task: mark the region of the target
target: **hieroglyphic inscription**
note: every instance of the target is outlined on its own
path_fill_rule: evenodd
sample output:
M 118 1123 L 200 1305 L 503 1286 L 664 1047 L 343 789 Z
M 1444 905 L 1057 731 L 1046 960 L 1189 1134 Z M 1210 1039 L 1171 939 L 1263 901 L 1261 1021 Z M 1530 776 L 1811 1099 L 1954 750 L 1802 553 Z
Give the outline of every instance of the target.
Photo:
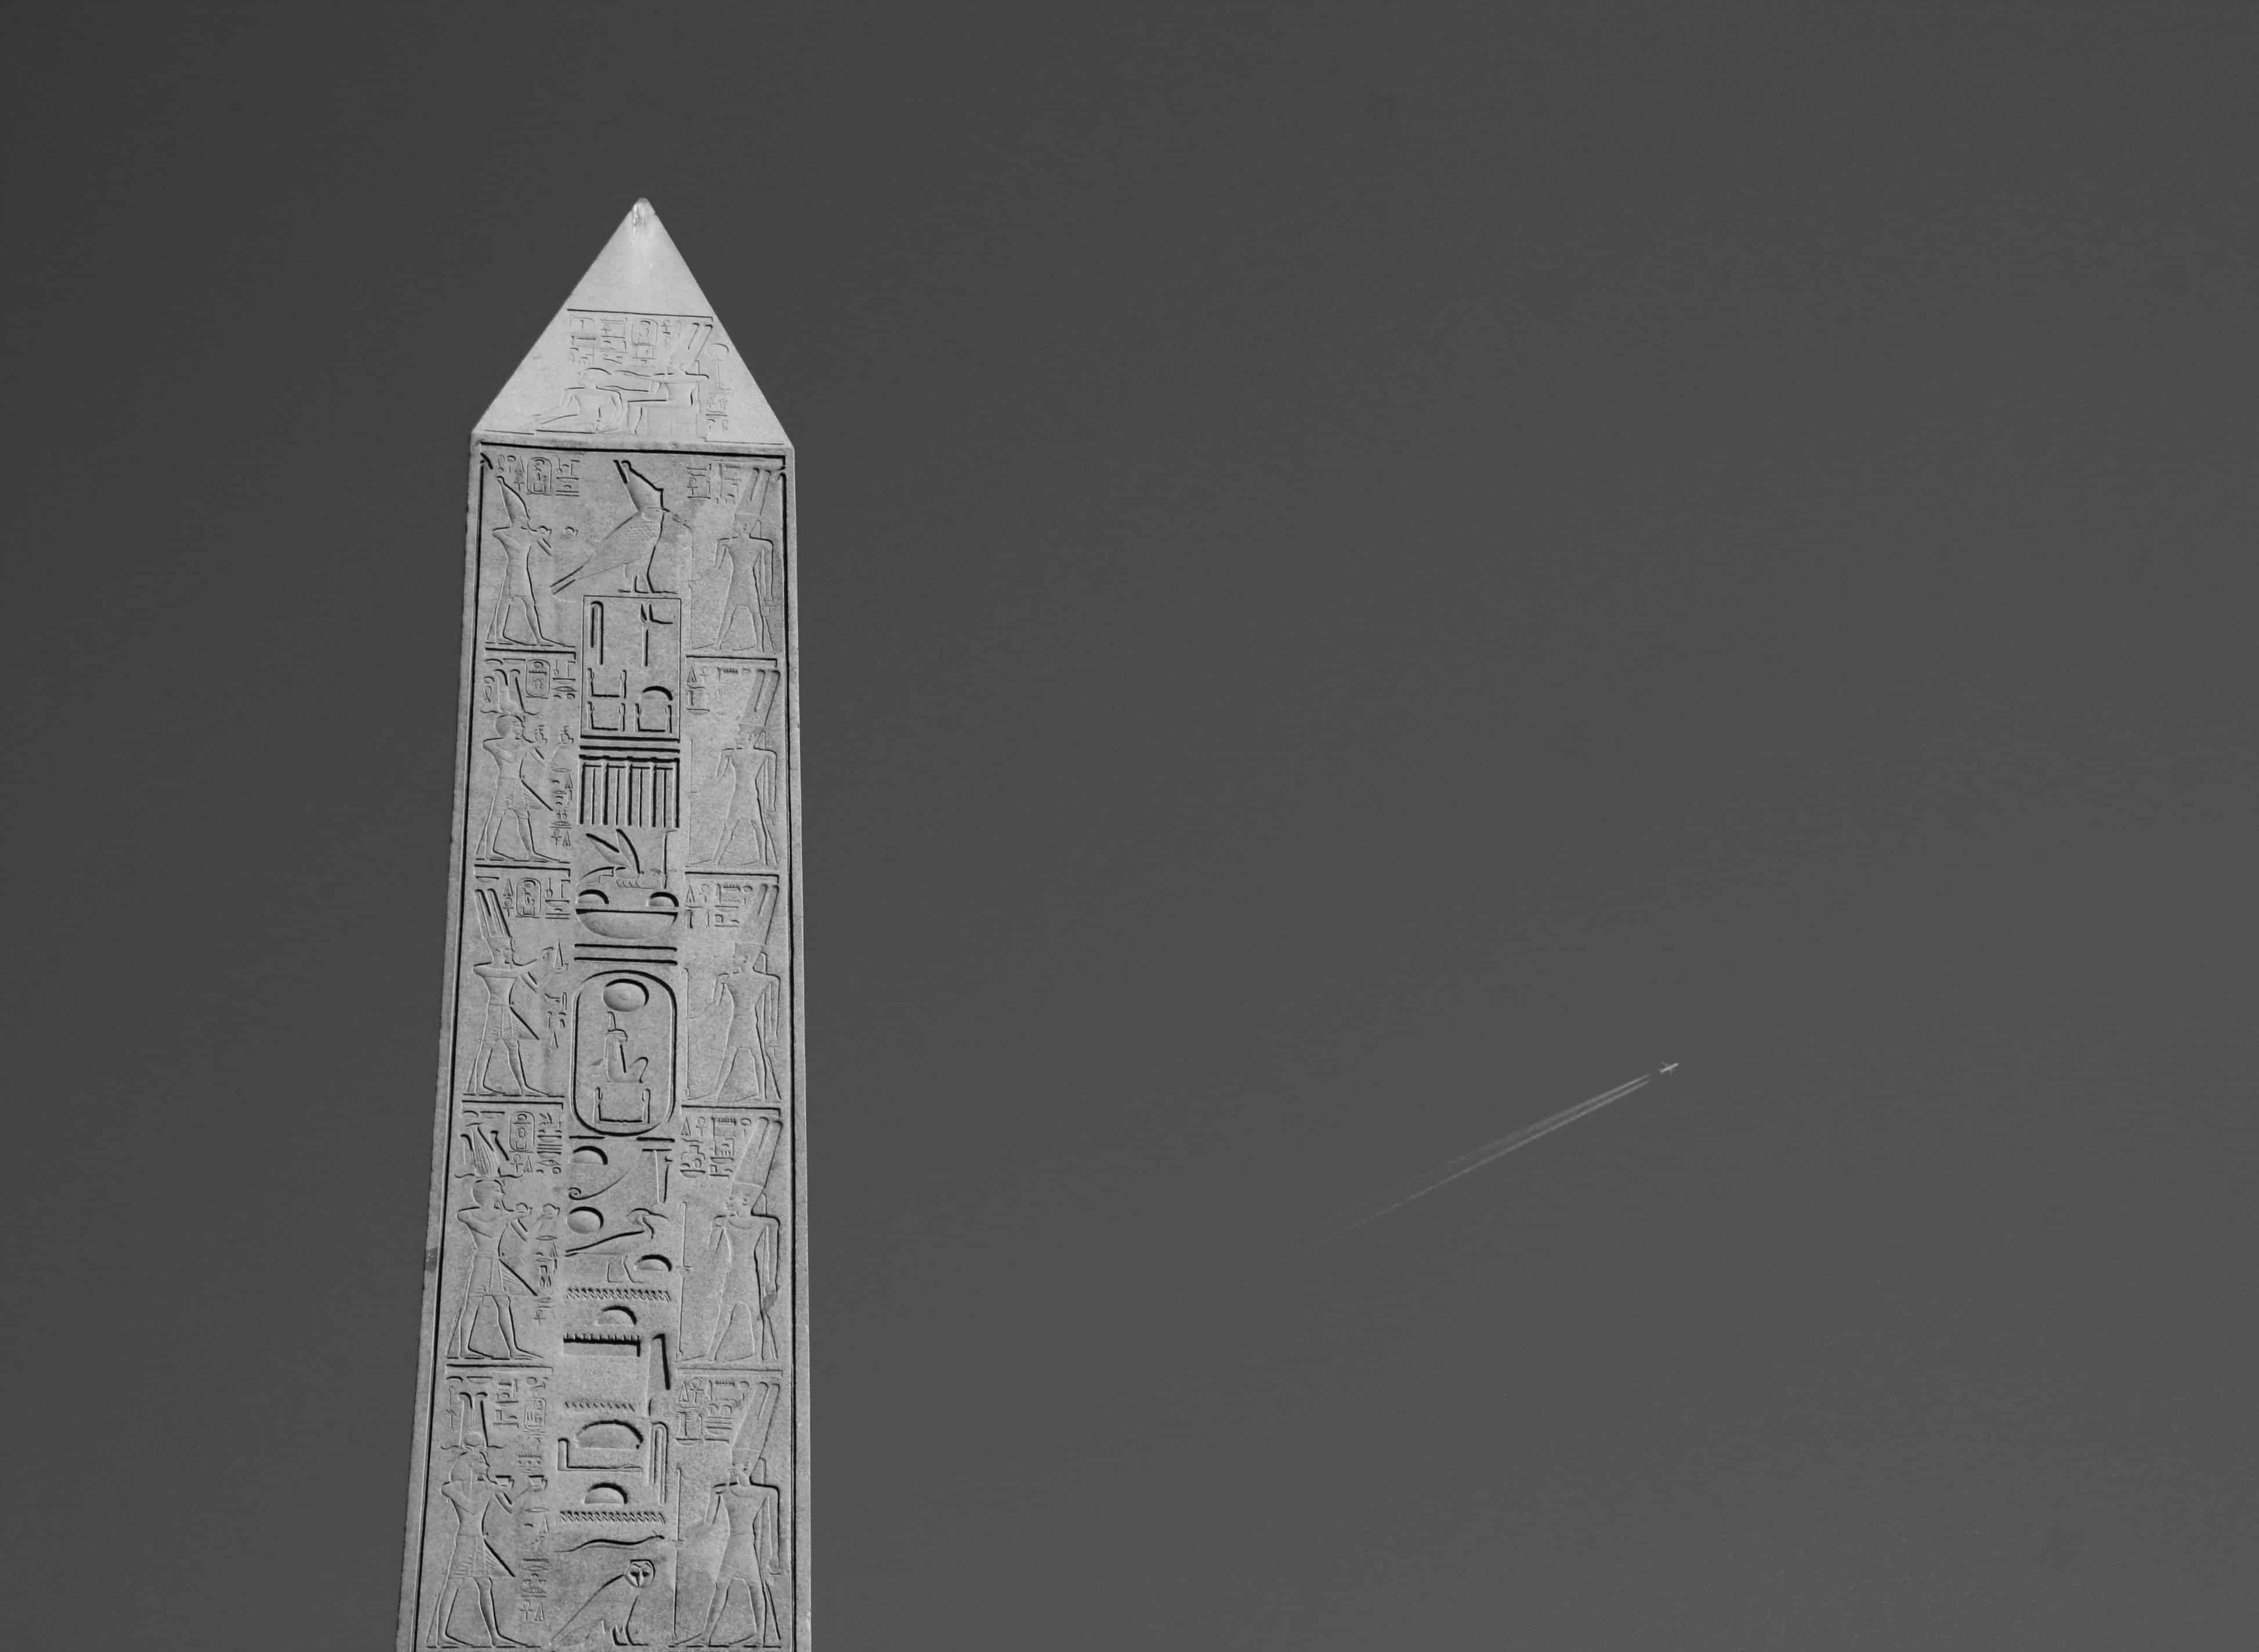
M 567 350 L 576 379 L 556 404 L 538 414 L 533 424 L 538 431 L 629 436 L 654 441 L 687 443 L 728 439 L 730 411 L 718 374 L 728 349 L 712 317 L 568 310 Z
M 478 448 L 456 964 L 423 1506 L 411 1530 L 415 1644 L 424 1648 L 796 1647 L 795 1590 L 796 973 L 787 466 L 783 455 L 544 448 L 538 436 Z M 709 321 L 573 311 L 570 341 L 582 381 L 541 428 L 666 441 L 705 440 L 725 417 L 706 373 L 721 345 Z

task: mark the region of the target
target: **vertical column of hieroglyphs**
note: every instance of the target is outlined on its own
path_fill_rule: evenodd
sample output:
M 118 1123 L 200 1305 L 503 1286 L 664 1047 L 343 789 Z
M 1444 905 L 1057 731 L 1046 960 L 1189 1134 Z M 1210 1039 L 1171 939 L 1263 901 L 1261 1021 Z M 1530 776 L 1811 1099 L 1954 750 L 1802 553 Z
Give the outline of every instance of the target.
M 781 456 L 481 442 L 457 1020 L 414 1630 L 423 1647 L 792 1646 L 795 1637 L 793 932 L 786 467 Z

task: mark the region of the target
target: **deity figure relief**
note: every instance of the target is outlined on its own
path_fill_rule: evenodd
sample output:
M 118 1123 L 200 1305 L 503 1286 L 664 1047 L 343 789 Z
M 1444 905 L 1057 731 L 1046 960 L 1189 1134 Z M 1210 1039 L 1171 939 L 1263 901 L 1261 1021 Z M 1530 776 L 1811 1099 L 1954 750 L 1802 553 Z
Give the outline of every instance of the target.
M 778 1364 L 784 1340 L 777 1322 L 786 1261 L 781 1222 L 763 1210 L 783 1136 L 781 1120 L 773 1114 L 753 1114 L 744 1153 L 722 1209 L 712 1214 L 702 1235 L 686 1234 L 686 1242 L 695 1245 L 684 1293 L 682 1325 L 686 1357 L 698 1363 Z
M 703 1349 L 686 1349 L 686 1357 L 705 1363 L 775 1364 L 780 1361 L 780 1342 L 774 1317 L 781 1292 L 781 1222 L 755 1209 L 759 1193 L 740 1187 L 732 1191 L 726 1209 L 713 1216 L 705 1249 L 695 1265 L 702 1282 L 698 1294 L 711 1326 L 711 1337 Z
M 776 865 L 776 836 L 772 827 L 773 803 L 780 763 L 777 752 L 741 732 L 738 741 L 723 748 L 716 761 L 716 779 L 721 786 L 720 825 L 710 852 L 695 864 L 703 868 L 769 867 Z
M 697 1634 L 674 1643 L 681 1648 L 775 1648 L 785 1644 L 773 1578 L 780 1576 L 783 1558 L 781 1488 L 772 1483 L 766 1461 L 734 1464 L 729 1478 L 713 1486 L 707 1517 L 708 1529 L 726 1522 L 727 1536 L 704 1626 Z M 731 1602 L 741 1593 L 750 1611 L 750 1621 L 725 1634 Z
M 734 645 L 757 651 L 772 650 L 770 616 L 771 594 L 776 583 L 774 540 L 740 533 L 726 536 L 716 541 L 715 564 L 727 563 L 730 573 L 716 635 L 700 646 L 718 652 Z
M 503 551 L 504 563 L 500 600 L 488 640 L 526 645 L 555 645 L 544 629 L 535 569 L 537 562 L 545 570 L 551 549 L 549 530 L 535 523 L 524 498 L 506 481 L 497 476 L 506 510 L 506 523 L 488 530 Z M 481 462 L 491 468 L 491 461 L 481 456 Z
M 478 855 L 483 859 L 508 858 L 553 865 L 570 864 L 543 851 L 538 820 L 552 811 L 546 792 L 551 764 L 549 749 L 525 737 L 525 718 L 515 713 L 502 713 L 495 718 L 495 736 L 481 743 L 490 765 L 492 790 L 479 840 Z
M 782 678 L 775 667 L 765 666 L 755 672 L 732 737 L 717 755 L 709 782 L 701 789 L 701 811 L 708 822 L 697 836 L 704 839 L 703 851 L 694 849 L 691 865 L 702 869 L 776 866 L 780 845 L 776 820 L 783 764 L 768 728 Z
M 503 1613 L 496 1597 L 495 1577 L 516 1575 L 488 1526 L 490 1514 L 496 1508 L 514 1515 L 516 1507 L 507 1477 L 499 1479 L 491 1473 L 483 1451 L 473 1449 L 458 1457 L 439 1492 L 455 1509 L 457 1528 L 443 1586 L 428 1627 L 426 1647 L 509 1648 L 528 1644 L 510 1638 L 501 1627 Z M 474 1591 L 479 1620 L 474 1630 L 457 1628 L 453 1620 L 467 1584 Z
M 716 973 L 707 1001 L 698 1008 L 702 1015 L 715 1010 L 725 997 L 729 1000 L 720 1066 L 712 1092 L 700 1099 L 700 1106 L 781 1100 L 786 1093 L 780 1074 L 785 983 L 771 971 L 766 950 L 752 952 L 741 943 L 729 967 Z
M 533 1214 L 529 1205 L 503 1206 L 501 1184 L 487 1179 L 474 1185 L 472 1205 L 455 1212 L 457 1219 L 474 1235 L 473 1259 L 449 1335 L 447 1357 L 460 1361 L 479 1358 L 509 1360 L 533 1357 L 518 1342 L 516 1321 L 516 1299 L 539 1294 L 503 1255 L 506 1243 L 522 1250 L 531 1240 L 526 1219 Z
M 750 493 L 738 514 L 731 532 L 716 539 L 708 572 L 716 571 L 726 561 L 730 573 L 716 634 L 698 647 L 716 652 L 736 646 L 765 652 L 773 649 L 772 624 L 780 583 L 776 540 L 762 529 L 773 479 L 781 474 L 781 460 L 756 461 Z
M 531 959 L 519 957 L 507 916 L 489 890 L 479 890 L 481 928 L 489 958 L 469 967 L 487 992 L 484 1013 L 468 1078 L 468 1088 L 479 1094 L 518 1096 L 551 1093 L 547 1059 L 561 1034 L 545 1008 L 562 979 L 568 975 L 561 946 L 546 947 Z M 544 1045 L 544 1071 L 538 1078 L 528 1065 L 524 1046 L 530 1040 Z M 543 1008 L 544 1025 L 537 1026 L 520 1005 L 521 987 Z
M 470 966 L 488 994 L 469 1086 L 479 1094 L 522 1095 L 536 1093 L 525 1064 L 520 1040 L 538 1037 L 539 1032 L 517 1008 L 514 996 L 517 987 L 531 983 L 533 965 L 508 955 Z M 501 1072 L 495 1072 L 497 1057 L 501 1061 Z

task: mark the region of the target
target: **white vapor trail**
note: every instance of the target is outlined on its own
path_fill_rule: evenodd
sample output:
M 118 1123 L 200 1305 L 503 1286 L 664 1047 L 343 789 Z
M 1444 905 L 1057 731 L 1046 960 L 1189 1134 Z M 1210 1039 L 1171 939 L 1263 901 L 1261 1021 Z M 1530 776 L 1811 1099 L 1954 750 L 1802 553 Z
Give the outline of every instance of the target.
M 1320 1236 L 1307 1250 L 1318 1250 L 1550 1134 L 1635 1093 L 1674 1071 L 1678 1064 L 1673 1062 L 1522 1128 L 1445 1163 L 1416 1186 Z

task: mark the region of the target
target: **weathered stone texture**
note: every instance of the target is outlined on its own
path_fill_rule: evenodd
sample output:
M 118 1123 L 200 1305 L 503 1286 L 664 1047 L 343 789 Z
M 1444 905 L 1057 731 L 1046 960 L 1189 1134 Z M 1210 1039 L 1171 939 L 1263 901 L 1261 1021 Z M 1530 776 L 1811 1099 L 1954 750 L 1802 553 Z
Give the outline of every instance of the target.
M 806 1328 L 793 458 L 789 444 L 648 206 L 639 203 L 482 421 L 474 440 L 455 856 L 422 1368 L 399 1644 L 409 1647 L 807 1646 Z

